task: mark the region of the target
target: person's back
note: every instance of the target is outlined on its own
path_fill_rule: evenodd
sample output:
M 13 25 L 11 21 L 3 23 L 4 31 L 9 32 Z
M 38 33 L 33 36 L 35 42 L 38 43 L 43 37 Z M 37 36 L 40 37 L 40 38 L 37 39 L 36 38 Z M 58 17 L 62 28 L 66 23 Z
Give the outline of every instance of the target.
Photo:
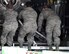
M 53 10 L 49 8 L 46 8 L 42 10 L 42 12 L 44 16 L 45 19 L 48 20 L 60 20 L 60 18 Z
M 35 22 L 37 17 L 36 18 L 37 14 L 36 11 L 32 8 L 30 7 L 25 8 L 23 11 L 21 11 L 23 19 L 24 19 L 24 22 L 30 22 L 28 21 L 32 22 L 30 21 Z
M 8 21 L 10 25 L 11 22 L 17 22 L 17 14 L 18 16 L 17 12 L 12 9 L 6 9 L 8 10 L 4 11 L 5 22 L 7 22 L 8 24 Z

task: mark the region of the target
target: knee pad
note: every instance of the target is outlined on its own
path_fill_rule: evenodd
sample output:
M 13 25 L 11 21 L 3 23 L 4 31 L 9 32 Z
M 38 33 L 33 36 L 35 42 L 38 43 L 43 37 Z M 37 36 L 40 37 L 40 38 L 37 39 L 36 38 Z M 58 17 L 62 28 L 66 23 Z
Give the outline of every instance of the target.
M 1 36 L 1 44 L 4 45 L 5 44 L 7 40 L 6 37 Z
M 59 47 L 60 43 L 60 38 L 58 37 L 54 39 L 54 45 L 58 45 Z

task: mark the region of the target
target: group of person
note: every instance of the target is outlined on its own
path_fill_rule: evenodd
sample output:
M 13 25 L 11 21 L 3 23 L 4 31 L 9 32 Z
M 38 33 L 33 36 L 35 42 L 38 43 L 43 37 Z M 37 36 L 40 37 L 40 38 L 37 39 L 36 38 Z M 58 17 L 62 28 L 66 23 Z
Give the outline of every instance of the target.
M 4 46 L 6 42 L 8 45 L 8 46 L 12 46 L 13 42 L 13 38 L 15 34 L 17 29 L 18 29 L 18 22 L 19 22 L 21 26 L 20 27 L 18 35 L 18 42 L 21 48 L 22 46 L 23 48 L 24 38 L 26 36 L 27 36 L 28 44 L 28 50 L 31 50 L 31 45 L 33 44 L 34 40 L 34 36 L 38 28 L 38 32 L 40 32 L 41 31 L 43 19 L 46 19 L 46 24 L 45 26 L 46 30 L 45 28 L 46 36 L 47 44 L 49 45 L 49 49 L 52 50 L 53 50 L 52 45 L 53 41 L 52 40 L 52 36 L 54 40 L 54 45 L 56 46 L 56 50 L 59 50 L 60 40 L 59 35 L 60 37 L 61 32 L 61 28 L 60 25 L 61 27 L 61 22 L 60 18 L 52 9 L 48 8 L 47 2 L 46 4 L 44 1 L 44 4 L 38 18 L 38 22 L 37 23 L 37 18 L 38 14 L 37 13 L 32 7 L 32 3 L 33 2 L 29 1 L 21 5 L 25 5 L 21 7 L 23 7 L 23 11 L 22 9 L 19 14 L 18 12 L 14 10 L 12 0 L 9 0 L 7 5 L 5 5 L 7 6 L 2 8 L 1 6 L 1 8 L 3 11 L 3 13 L 2 13 L 4 17 L 4 23 L 2 24 L 3 28 L 2 34 L 1 37 L 1 45 Z M 23 20 L 23 22 L 20 21 Z

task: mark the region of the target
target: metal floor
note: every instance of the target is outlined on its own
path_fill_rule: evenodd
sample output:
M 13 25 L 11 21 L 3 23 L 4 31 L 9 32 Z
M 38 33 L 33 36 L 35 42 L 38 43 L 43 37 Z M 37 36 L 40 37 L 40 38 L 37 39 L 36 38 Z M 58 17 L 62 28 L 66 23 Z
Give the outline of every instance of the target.
M 37 51 L 30 51 L 32 52 L 37 52 L 37 54 L 65 54 L 69 54 L 69 47 L 59 47 L 60 50 L 58 51 L 51 51 L 47 49 L 50 47 L 38 46 L 32 46 L 31 49 L 35 49 Z M 9 53 L 12 54 L 13 53 L 14 54 L 15 51 L 15 54 L 27 54 L 23 52 L 28 52 L 27 50 L 27 46 L 25 46 L 22 48 L 21 48 L 18 46 L 14 46 L 10 47 L 6 46 L 3 47 L 2 47 L 5 52 L 7 52 L 5 53 L 1 53 L 4 54 L 5 54 L 7 53 L 7 54 L 9 54 Z M 52 48 L 55 49 L 55 47 Z M 6 50 L 7 51 L 4 50 L 5 48 Z M 36 53 L 32 53 L 34 54 Z M 24 51 L 24 49 L 25 49 L 25 50 Z M 40 53 L 38 53 L 38 52 L 39 52 Z M 29 54 L 30 54 L 31 53 L 29 53 Z
M 39 51 L 44 50 L 49 50 L 49 47 L 45 45 L 47 44 L 45 43 L 37 43 L 37 46 L 31 46 L 31 49 L 34 50 L 41 50 Z M 69 51 L 69 46 L 59 46 L 59 50 L 62 51 Z M 19 47 L 19 43 L 13 43 L 13 46 L 11 47 Z M 24 43 L 23 45 L 24 46 L 22 47 L 27 49 L 28 43 Z M 55 46 L 53 46 L 53 49 L 55 49 Z M 7 45 L 6 47 L 8 47 Z M 0 48 L 1 48 L 1 47 L 0 46 Z
M 37 43 L 37 46 L 32 46 L 31 49 L 36 50 L 48 50 L 49 48 L 46 43 Z M 69 51 L 69 46 L 59 46 L 59 50 L 61 51 L 66 50 L 64 51 Z M 28 44 L 29 43 L 25 43 L 23 44 L 24 48 L 27 48 Z M 16 47 L 20 45 L 17 43 L 13 43 L 13 47 L 14 46 Z M 55 46 L 53 46 L 53 49 L 55 49 Z
M 49 50 L 49 47 L 47 46 L 31 46 L 32 51 L 33 50 L 40 51 L 45 50 Z M 59 51 L 69 51 L 69 47 L 59 47 Z M 11 47 L 15 48 L 19 47 L 20 48 L 19 46 L 12 46 L 8 48 L 12 48 Z M 27 49 L 27 46 L 23 46 L 23 48 Z M 52 47 L 54 51 L 55 49 L 54 45 L 53 47 Z M 7 47 L 9 46 L 5 46 L 3 47 Z M 1 49 L 1 48 L 0 47 L 0 49 Z
M 40 46 L 43 44 L 38 43 L 37 45 L 39 46 L 31 46 L 32 51 L 42 52 L 42 54 L 43 54 L 47 53 L 45 54 L 51 54 L 49 53 L 54 54 L 69 54 L 69 47 L 63 46 L 59 46 L 59 51 L 54 51 L 55 49 L 55 46 L 53 46 L 53 51 L 51 51 L 50 51 L 48 46 Z M 0 47 L 0 54 L 2 54 L 2 49 L 1 48 L 5 47 L 6 48 L 10 48 L 11 50 L 11 47 L 14 51 L 14 49 L 18 49 L 19 51 L 23 49 L 25 49 L 27 50 L 28 45 L 27 47 L 28 44 L 26 43 L 25 42 L 23 48 L 20 48 L 18 43 L 14 43 L 13 46 L 10 47 L 6 46 Z M 44 42 L 43 45 L 46 45 Z M 12 50 L 11 51 L 12 53 Z M 44 53 L 44 52 L 45 52 L 46 53 Z

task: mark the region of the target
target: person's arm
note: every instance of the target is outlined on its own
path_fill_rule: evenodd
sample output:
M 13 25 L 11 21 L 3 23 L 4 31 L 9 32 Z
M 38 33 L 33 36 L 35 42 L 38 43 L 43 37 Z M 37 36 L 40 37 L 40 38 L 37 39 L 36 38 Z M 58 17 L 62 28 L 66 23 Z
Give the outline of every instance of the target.
M 22 12 L 20 12 L 18 16 L 18 22 L 19 22 L 22 27 L 23 25 L 23 21 L 22 23 L 23 17 L 22 16 Z
M 40 32 L 42 27 L 42 23 L 44 18 L 42 13 L 40 13 L 38 20 L 38 31 Z
M 18 20 L 22 19 L 22 12 L 20 12 L 18 16 Z

